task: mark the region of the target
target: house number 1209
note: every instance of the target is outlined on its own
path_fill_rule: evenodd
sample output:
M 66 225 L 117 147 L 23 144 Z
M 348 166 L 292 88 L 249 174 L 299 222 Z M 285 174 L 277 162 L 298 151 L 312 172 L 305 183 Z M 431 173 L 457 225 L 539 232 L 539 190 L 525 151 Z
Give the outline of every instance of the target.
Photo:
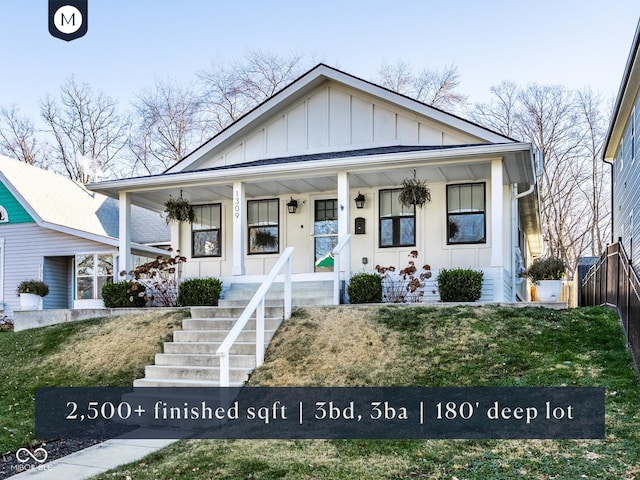
M 240 214 L 240 202 L 239 193 L 236 189 L 235 193 L 234 206 L 234 214 L 235 218 L 239 218 Z

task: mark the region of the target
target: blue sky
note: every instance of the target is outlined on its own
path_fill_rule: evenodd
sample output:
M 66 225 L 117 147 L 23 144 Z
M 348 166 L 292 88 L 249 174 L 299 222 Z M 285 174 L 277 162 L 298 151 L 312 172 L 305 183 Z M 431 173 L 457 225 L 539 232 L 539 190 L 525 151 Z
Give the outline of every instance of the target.
M 572 88 L 590 86 L 607 97 L 614 97 L 617 92 L 640 12 L 638 0 L 476 0 L 323 1 L 319 2 L 294 1 L 130 0 L 89 0 L 88 35 L 68 43 L 49 35 L 47 22 L 48 0 L 0 0 L 0 16 L 4 19 L 0 34 L 2 65 L 0 72 L 0 105 L 16 104 L 23 113 L 36 117 L 38 101 L 46 94 L 57 94 L 59 85 L 71 75 L 116 99 L 127 110 L 136 93 L 154 83 L 154 79 L 169 77 L 182 82 L 196 77 L 195 73 L 218 59 L 234 60 L 257 48 L 284 55 L 293 51 L 367 79 L 373 78 L 382 63 L 404 60 L 418 69 L 456 65 L 461 75 L 460 91 L 473 103 L 488 100 L 490 86 L 509 79 L 518 83 L 562 84 Z

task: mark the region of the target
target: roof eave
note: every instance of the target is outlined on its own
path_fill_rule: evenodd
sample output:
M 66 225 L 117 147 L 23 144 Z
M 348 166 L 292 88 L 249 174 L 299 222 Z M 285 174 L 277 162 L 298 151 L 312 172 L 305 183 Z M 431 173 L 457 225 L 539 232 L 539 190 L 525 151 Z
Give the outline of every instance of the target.
M 220 170 L 198 170 L 127 179 L 115 180 L 91 184 L 86 188 L 117 199 L 119 192 L 137 192 L 163 188 L 206 184 L 214 181 L 218 183 L 254 177 L 263 179 L 268 176 L 282 175 L 285 171 L 288 175 L 299 175 L 300 170 L 308 174 L 311 170 L 333 172 L 343 169 L 359 169 L 377 167 L 381 169 L 397 168 L 400 162 L 414 162 L 418 160 L 452 159 L 458 157 L 468 159 L 475 156 L 502 155 L 514 152 L 531 152 L 531 143 L 509 143 L 468 146 L 438 150 L 380 154 L 366 157 L 366 163 L 361 156 L 288 163 L 242 167 Z M 536 183 L 533 176 L 530 183 Z
M 640 48 L 640 20 L 637 26 L 629 55 L 626 64 L 623 76 L 613 109 L 611 120 L 605 139 L 603 154 L 603 160 L 610 162 L 614 159 L 617 147 L 623 134 L 626 124 L 621 121 L 626 119 L 633 107 L 634 101 L 640 85 L 640 66 L 639 62 Z

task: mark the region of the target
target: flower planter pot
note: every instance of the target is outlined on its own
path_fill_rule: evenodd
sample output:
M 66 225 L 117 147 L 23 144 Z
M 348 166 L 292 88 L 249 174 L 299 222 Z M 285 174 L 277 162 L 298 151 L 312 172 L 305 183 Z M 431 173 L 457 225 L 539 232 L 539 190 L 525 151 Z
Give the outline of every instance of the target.
M 22 293 L 18 296 L 20 296 L 20 304 L 21 310 L 42 310 L 43 306 L 42 307 L 42 302 L 43 298 L 37 295 L 28 293 Z
M 540 280 L 536 285 L 536 294 L 539 302 L 544 302 L 546 303 L 559 301 L 562 285 L 562 280 Z

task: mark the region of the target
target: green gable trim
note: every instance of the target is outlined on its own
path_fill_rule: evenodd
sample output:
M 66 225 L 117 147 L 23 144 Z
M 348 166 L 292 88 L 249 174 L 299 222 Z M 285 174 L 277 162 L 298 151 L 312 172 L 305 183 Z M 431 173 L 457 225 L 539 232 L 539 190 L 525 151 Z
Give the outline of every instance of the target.
M 3 183 L 0 183 L 0 205 L 8 214 L 9 221 L 7 222 L 0 223 L 0 226 L 9 224 L 30 223 L 34 223 L 35 221 L 19 202 L 11 193 Z

